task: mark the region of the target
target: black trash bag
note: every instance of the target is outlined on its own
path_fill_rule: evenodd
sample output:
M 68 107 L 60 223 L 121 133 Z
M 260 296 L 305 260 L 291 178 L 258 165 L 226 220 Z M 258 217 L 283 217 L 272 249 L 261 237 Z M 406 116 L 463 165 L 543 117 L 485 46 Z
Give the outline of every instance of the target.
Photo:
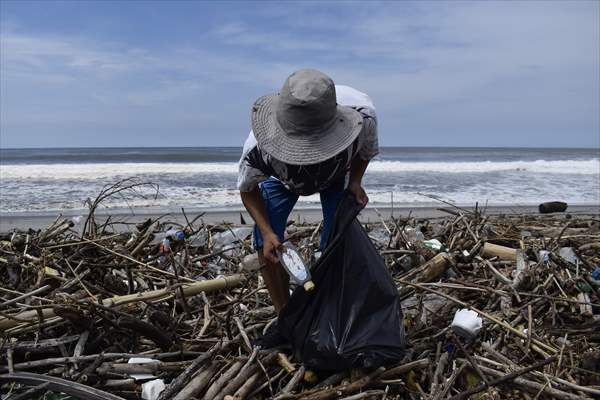
M 308 368 L 337 371 L 352 368 L 371 368 L 399 361 L 404 356 L 405 340 L 401 304 L 397 289 L 380 255 L 356 217 L 362 208 L 356 203 L 355 196 L 347 192 L 337 208 L 334 223 L 328 239 L 328 245 L 312 271 L 312 275 L 316 288 L 311 292 L 306 292 L 301 286 L 296 289 L 278 319 L 278 331 L 292 346 L 294 350 Z

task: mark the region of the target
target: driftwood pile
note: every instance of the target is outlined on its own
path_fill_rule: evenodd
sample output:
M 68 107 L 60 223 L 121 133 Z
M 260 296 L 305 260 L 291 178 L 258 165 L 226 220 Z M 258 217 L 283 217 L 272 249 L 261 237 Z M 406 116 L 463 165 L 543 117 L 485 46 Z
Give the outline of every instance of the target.
M 109 220 L 99 223 L 93 214 L 100 202 L 110 196 L 137 188 L 138 183 L 122 182 L 105 190 L 90 206 L 89 216 L 76 227 L 71 220 L 59 218 L 46 230 L 4 233 L 0 247 L 0 380 L 2 399 L 37 399 L 48 391 L 67 393 L 82 399 L 213 399 L 252 398 L 301 399 L 364 398 L 474 399 L 537 398 L 578 399 L 600 397 L 600 351 L 598 282 L 590 275 L 600 264 L 600 219 L 596 216 L 561 216 L 489 215 L 477 209 L 446 208 L 448 217 L 422 220 L 406 216 L 365 224 L 373 241 L 380 250 L 404 300 L 405 326 L 410 345 L 403 362 L 368 371 L 357 370 L 331 374 L 324 371 L 307 371 L 291 352 L 259 349 L 251 344 L 276 318 L 258 271 L 253 270 L 248 226 L 204 224 L 200 216 L 180 226 L 165 217 L 143 221 L 126 229 Z M 319 225 L 292 223 L 287 227 L 288 236 L 313 263 L 318 252 Z M 459 337 L 450 326 L 457 309 L 474 309 L 483 320 L 483 327 L 474 338 Z M 161 251 L 161 239 L 170 228 L 186 231 L 186 239 L 172 242 L 170 252 Z

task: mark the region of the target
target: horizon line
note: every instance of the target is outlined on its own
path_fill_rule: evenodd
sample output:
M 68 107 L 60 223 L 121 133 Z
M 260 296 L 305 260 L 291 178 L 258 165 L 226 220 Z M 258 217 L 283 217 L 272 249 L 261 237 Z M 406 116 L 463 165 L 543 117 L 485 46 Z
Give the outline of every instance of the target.
M 77 146 L 67 147 L 63 146 L 49 147 L 4 147 L 0 146 L 0 151 L 7 150 L 56 150 L 63 149 L 67 150 L 72 149 L 208 149 L 227 148 L 236 149 L 244 147 L 228 145 L 226 146 Z M 592 146 L 588 147 L 575 147 L 553 146 L 546 146 L 542 147 L 534 146 L 435 146 L 413 145 L 380 145 L 379 148 L 423 148 L 474 149 L 552 149 L 575 150 L 595 150 L 600 151 L 600 144 L 596 147 Z

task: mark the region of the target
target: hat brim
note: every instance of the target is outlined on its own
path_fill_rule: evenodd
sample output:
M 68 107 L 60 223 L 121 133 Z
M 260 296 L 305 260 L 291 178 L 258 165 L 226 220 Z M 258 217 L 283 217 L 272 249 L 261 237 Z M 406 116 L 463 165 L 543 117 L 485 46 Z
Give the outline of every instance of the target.
M 260 148 L 278 160 L 291 165 L 308 165 L 320 163 L 338 154 L 352 144 L 362 129 L 363 119 L 359 112 L 349 107 L 338 105 L 335 122 L 326 130 L 313 134 L 294 134 L 284 131 L 279 125 L 275 116 L 275 107 L 277 100 L 278 94 L 271 94 L 259 98 L 252 106 L 251 123 L 254 134 Z

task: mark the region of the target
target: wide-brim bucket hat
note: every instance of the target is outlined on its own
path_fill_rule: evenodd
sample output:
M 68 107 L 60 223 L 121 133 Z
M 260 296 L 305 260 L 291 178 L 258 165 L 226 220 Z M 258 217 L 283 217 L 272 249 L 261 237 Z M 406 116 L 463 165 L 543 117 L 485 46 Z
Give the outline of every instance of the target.
M 293 165 L 308 165 L 320 163 L 338 154 L 349 147 L 358 136 L 362 129 L 363 120 L 361 114 L 352 108 L 338 105 L 336 101 L 335 86 L 331 78 L 319 71 L 312 69 L 303 69 L 293 73 L 288 77 L 279 93 L 262 96 L 253 105 L 251 115 L 251 125 L 260 149 L 281 161 Z

